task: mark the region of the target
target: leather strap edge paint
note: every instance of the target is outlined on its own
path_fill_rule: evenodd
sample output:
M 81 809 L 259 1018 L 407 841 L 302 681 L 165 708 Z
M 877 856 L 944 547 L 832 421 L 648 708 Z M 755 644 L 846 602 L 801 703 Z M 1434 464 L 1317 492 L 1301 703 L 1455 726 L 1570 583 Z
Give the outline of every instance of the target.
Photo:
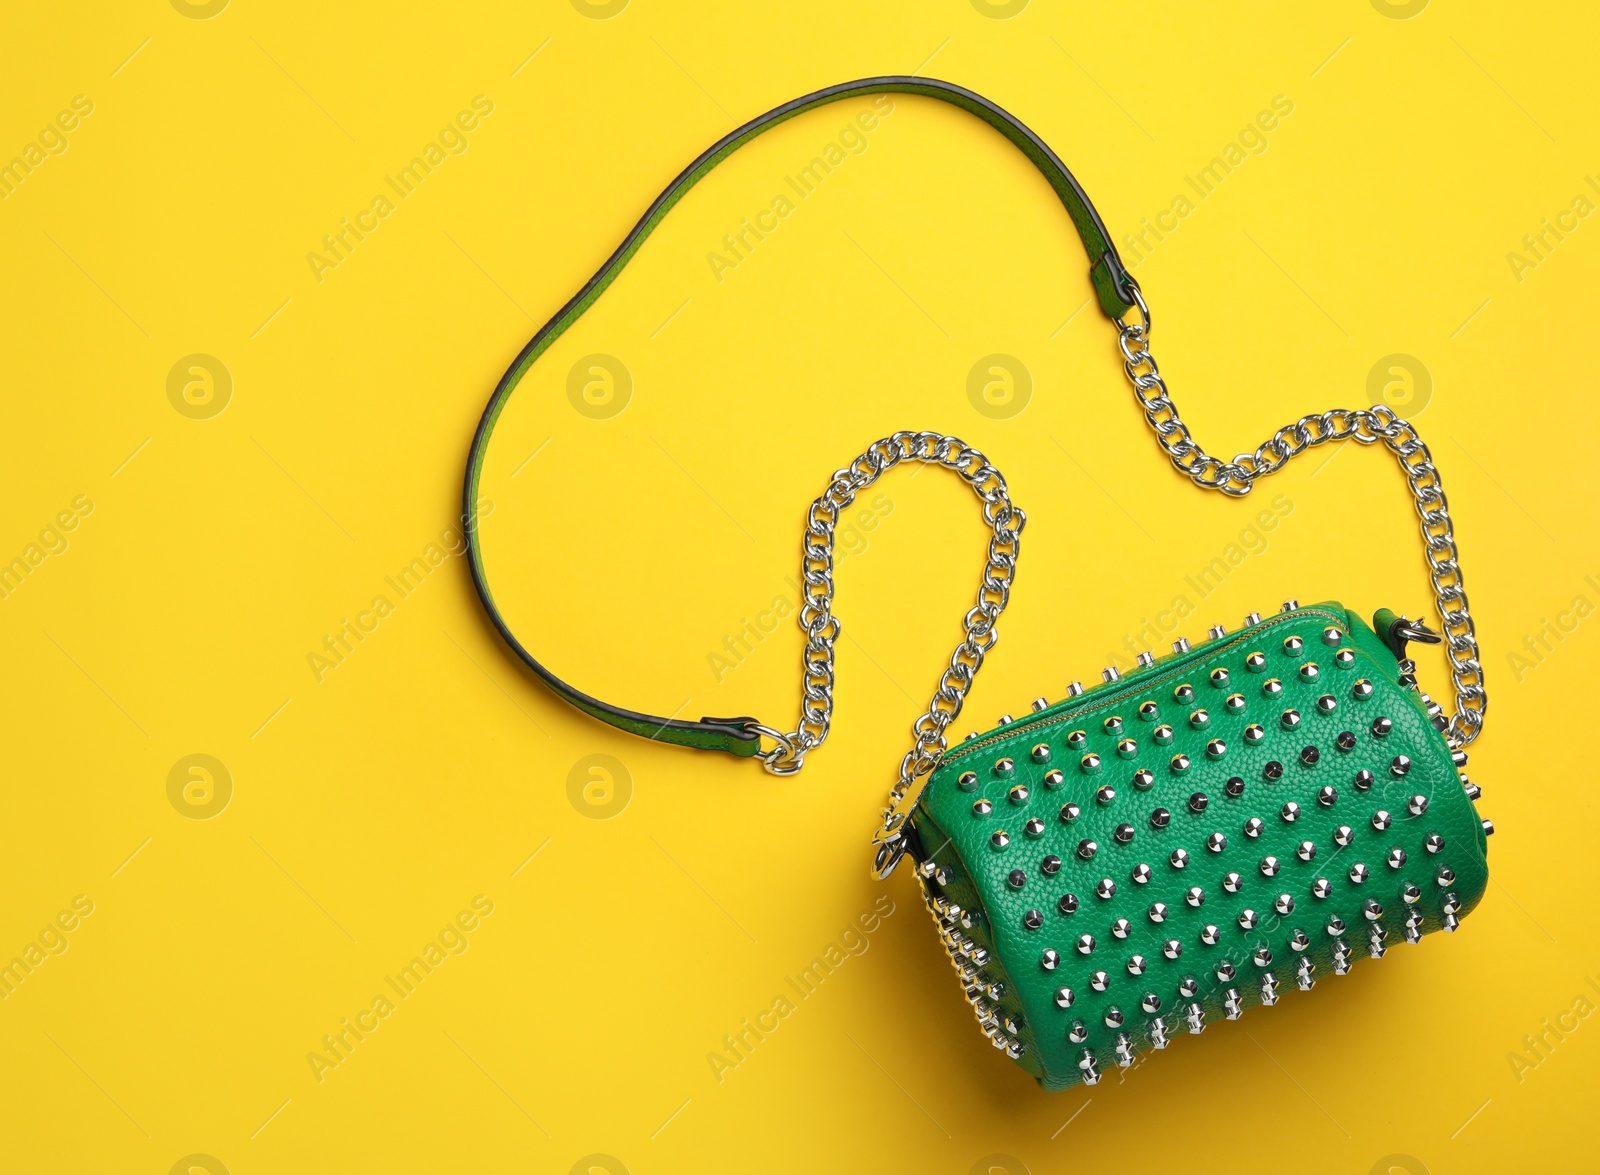
M 1056 154 L 1034 132 L 1004 109 L 975 93 L 950 82 L 910 76 L 882 76 L 838 84 L 786 102 L 729 133 L 694 160 L 667 186 L 599 270 L 527 343 L 499 381 L 481 417 L 470 448 L 465 477 L 462 514 L 472 583 L 490 620 L 508 646 L 552 692 L 589 715 L 639 737 L 749 757 L 761 749 L 755 718 L 703 718 L 697 721 L 655 716 L 611 705 L 576 689 L 543 666 L 513 633 L 495 603 L 484 569 L 478 533 L 477 496 L 488 443 L 505 404 L 533 363 L 600 297 L 667 213 L 713 167 L 756 136 L 796 116 L 843 99 L 882 93 L 897 93 L 938 99 L 969 112 L 997 130 L 1024 153 L 1050 184 L 1071 217 L 1089 256 L 1091 281 L 1102 312 L 1116 322 L 1133 306 L 1132 282 L 1088 196 Z

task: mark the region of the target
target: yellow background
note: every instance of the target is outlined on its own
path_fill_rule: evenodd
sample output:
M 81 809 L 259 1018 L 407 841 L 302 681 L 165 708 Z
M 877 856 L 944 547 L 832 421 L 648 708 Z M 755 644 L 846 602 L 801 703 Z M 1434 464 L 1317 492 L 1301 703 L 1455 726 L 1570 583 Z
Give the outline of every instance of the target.
M 1228 1169 L 1495 1171 L 1592 1167 L 1600 1001 L 1592 667 L 1600 573 L 1594 522 L 1597 220 L 1586 219 L 1520 280 L 1506 258 L 1600 173 L 1590 10 L 1433 1 L 1408 20 L 1354 0 L 1305 11 L 1032 3 L 1000 20 L 973 3 L 631 4 L 604 21 L 565 1 L 436 7 L 231 3 L 207 20 L 145 0 L 127 5 L 9 5 L 0 42 L 0 161 L 20 152 L 80 93 L 94 111 L 1 205 L 5 403 L 0 559 L 63 543 L 0 602 L 5 760 L 0 963 L 22 953 L 78 894 L 94 909 L 0 1005 L 0 1102 L 9 1171 L 678 1171 Z M 896 472 L 840 569 L 837 728 L 797 778 L 624 736 L 557 704 L 497 644 L 455 557 L 403 599 L 385 584 L 453 526 L 465 449 L 490 388 L 531 331 L 579 287 L 678 168 L 734 125 L 802 92 L 855 76 L 916 70 L 970 86 L 1018 114 L 1071 165 L 1119 240 L 1161 210 L 1279 94 L 1294 113 L 1136 269 L 1154 309 L 1156 354 L 1199 441 L 1229 456 L 1303 413 L 1368 401 L 1369 371 L 1386 355 L 1418 359 L 1433 390 L 1409 406 L 1446 479 L 1494 703 L 1470 769 L 1498 826 L 1487 898 L 1461 929 L 1214 1029 L 1092 1089 L 1047 1096 L 980 1037 L 904 869 L 883 888 L 866 877 L 867 839 L 907 737 L 969 605 L 985 541 L 972 497 L 948 474 Z M 847 163 L 720 283 L 705 257 L 839 133 L 860 102 L 799 118 L 741 152 L 687 197 L 602 301 L 532 372 L 489 456 L 487 557 L 510 616 L 551 667 L 604 698 L 647 710 L 795 721 L 800 636 L 788 621 L 718 675 L 711 654 L 793 587 L 804 506 L 864 444 L 897 428 L 945 430 L 987 451 L 1030 516 L 1013 606 L 959 731 L 1088 679 L 1282 494 L 1293 509 L 1174 637 L 1295 597 L 1423 613 L 1430 606 L 1404 483 L 1382 451 L 1320 449 L 1240 503 L 1195 491 L 1165 464 L 1134 405 L 1090 293 L 1079 245 L 1041 178 L 996 134 L 953 109 L 903 97 Z M 469 140 L 320 282 L 307 258 L 479 94 L 494 103 Z M 480 894 L 493 903 L 466 943 L 321 1079 L 308 1059 Z M 895 910 L 833 976 L 720 1080 L 708 1058 L 886 893 Z M 574 410 L 566 373 L 590 353 L 618 358 L 633 382 L 626 409 L 604 420 Z M 972 364 L 997 352 L 1022 361 L 1033 392 L 1020 414 L 982 415 L 966 396 Z M 203 420 L 174 410 L 168 372 L 195 353 L 218 359 L 233 383 L 224 411 Z M 210 820 L 168 798 L 168 772 L 197 753 L 221 761 L 233 794 Z M 321 680 L 308 657 L 381 594 L 391 613 Z M 93 506 L 61 540 L 41 533 L 80 495 Z M 1524 641 L 1564 615 L 1576 627 L 1533 655 Z M 1435 655 L 1423 687 L 1448 693 Z

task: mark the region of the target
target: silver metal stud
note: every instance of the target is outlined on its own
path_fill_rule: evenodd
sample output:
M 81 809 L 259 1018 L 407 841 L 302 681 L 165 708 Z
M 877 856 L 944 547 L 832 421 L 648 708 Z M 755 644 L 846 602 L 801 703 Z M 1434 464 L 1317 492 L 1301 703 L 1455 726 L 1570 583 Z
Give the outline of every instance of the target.
M 1160 996 L 1153 992 L 1146 992 L 1141 998 L 1140 1005 L 1143 1012 L 1147 1014 L 1153 1014 L 1160 1011 L 1162 1003 Z
M 1172 868 L 1177 869 L 1182 869 L 1187 866 L 1189 858 L 1187 851 L 1181 848 L 1173 850 L 1169 858 L 1169 862 Z
M 1237 972 L 1232 962 L 1225 959 L 1216 964 L 1214 971 L 1215 976 L 1219 982 L 1231 982 L 1236 976 Z
M 1002 714 L 997 723 L 998 726 L 1003 726 L 1011 724 L 1014 720 L 1013 716 L 1009 714 Z
M 1138 976 L 1143 974 L 1147 966 L 1146 961 L 1142 955 L 1135 954 L 1129 958 L 1126 965 L 1126 969 L 1130 975 Z
M 1374 830 L 1381 832 L 1389 829 L 1392 824 L 1392 815 L 1386 810 L 1381 809 L 1374 812 L 1371 818 L 1371 824 Z
M 1207 946 L 1216 946 L 1220 940 L 1220 929 L 1214 924 L 1208 924 L 1202 928 L 1200 936 L 1202 943 Z
M 1044 764 L 1050 761 L 1052 754 L 1051 749 L 1047 743 L 1039 743 L 1034 746 L 1030 752 L 1030 756 L 1033 762 L 1037 764 Z
M 1223 1006 L 1226 1018 L 1230 1020 L 1236 1020 L 1242 1015 L 1243 1007 L 1241 998 L 1237 989 L 1230 988 L 1224 993 Z
M 1402 848 L 1396 847 L 1390 850 L 1386 858 L 1386 862 L 1390 868 L 1398 870 L 1405 865 L 1407 858 L 1405 851 Z
M 1454 884 L 1456 877 L 1454 871 L 1447 866 L 1440 865 L 1435 873 L 1435 879 L 1437 884 L 1443 888 Z
M 1292 913 L 1295 907 L 1295 903 L 1292 895 L 1285 893 L 1278 896 L 1274 902 L 1274 908 L 1279 915 L 1287 916 Z
M 1255 966 L 1262 968 L 1270 966 L 1274 960 L 1271 950 L 1267 946 L 1263 945 L 1255 948 L 1252 954 L 1252 961 Z
M 1148 667 L 1153 665 L 1155 658 L 1153 652 L 1145 651 L 1138 654 L 1136 658 L 1137 664 L 1141 667 Z
M 1077 681 L 1073 681 L 1068 684 L 1066 688 L 1066 692 L 1069 697 L 1077 697 L 1083 694 L 1084 688 L 1081 683 Z
M 1095 1085 L 1100 1081 L 1101 1075 L 1096 1065 L 1094 1056 L 1091 1050 L 1085 1048 L 1079 1062 L 1079 1067 L 1082 1073 L 1082 1079 L 1086 1085 Z
M 1435 832 L 1428 835 L 1424 842 L 1425 849 L 1431 854 L 1436 854 L 1441 851 L 1445 845 L 1445 841 L 1443 836 Z
M 1331 883 L 1326 877 L 1318 877 L 1313 882 L 1311 889 L 1312 896 L 1319 900 L 1325 900 L 1331 895 L 1332 889 Z
M 1492 821 L 1488 819 L 1482 819 L 1480 822 L 1484 835 L 1487 836 L 1493 835 L 1495 831 L 1495 827 Z
M 998 830 L 991 835 L 990 839 L 991 847 L 995 850 L 1003 850 L 1008 847 L 1010 840 L 1009 834 L 1003 830 Z
M 1080 935 L 1076 941 L 1075 946 L 1078 952 L 1083 955 L 1089 955 L 1096 949 L 1096 941 L 1093 935 L 1085 933 Z
M 1164 957 L 1169 960 L 1175 960 L 1181 957 L 1183 949 L 1181 943 L 1175 939 L 1170 939 L 1163 942 L 1162 951 Z
M 1310 948 L 1311 941 L 1308 935 L 1302 930 L 1297 928 L 1292 932 L 1288 942 L 1291 949 L 1296 952 L 1304 952 Z
M 1225 891 L 1229 893 L 1237 893 L 1242 886 L 1243 880 L 1240 874 L 1236 872 L 1230 872 L 1224 875 L 1222 884 Z
M 1244 823 L 1244 832 L 1246 836 L 1252 839 L 1259 837 L 1264 829 L 1265 825 L 1259 818 L 1251 817 Z
M 1030 795 L 1028 787 L 1022 784 L 1018 784 L 1009 789 L 1008 797 L 1011 803 L 1016 806 L 1023 806 L 1028 802 Z
M 1157 1017 L 1150 1022 L 1150 1034 L 1152 1047 L 1159 1050 L 1167 1048 L 1170 1042 L 1167 1033 L 1166 1025 L 1161 1017 Z
M 1141 768 L 1135 771 L 1132 777 L 1132 784 L 1138 790 L 1147 790 L 1153 786 L 1156 777 L 1150 770 Z
M 1255 673 L 1263 672 L 1267 666 L 1267 658 L 1261 651 L 1254 651 L 1247 655 L 1245 662 L 1246 670 Z
M 1317 852 L 1316 845 L 1311 841 L 1307 840 L 1301 842 L 1296 851 L 1296 855 L 1300 860 L 1308 862 L 1316 858 Z
M 1351 882 L 1357 884 L 1364 884 L 1368 879 L 1369 875 L 1369 871 L 1366 865 L 1362 863 L 1355 863 L 1350 869 L 1348 875 Z
M 1258 612 L 1250 612 L 1245 618 L 1244 624 L 1247 626 L 1255 625 L 1260 623 L 1262 619 L 1262 614 Z
M 1348 825 L 1340 825 L 1334 830 L 1333 839 L 1334 843 L 1340 848 L 1347 847 L 1353 842 L 1354 832 Z
M 1190 642 L 1185 638 L 1180 638 L 1172 644 L 1173 652 L 1178 654 L 1187 653 L 1190 649 Z
M 1199 988 L 1198 981 L 1192 976 L 1184 976 L 1177 986 L 1177 991 L 1180 997 L 1186 999 L 1193 999 L 1198 994 Z
M 1134 884 L 1143 885 L 1148 883 L 1154 874 L 1151 868 L 1147 863 L 1142 862 L 1135 865 L 1130 872 L 1130 878 Z
M 1424 795 L 1418 794 L 1409 798 L 1407 802 L 1407 810 L 1414 817 L 1423 815 L 1427 810 L 1429 802 L 1428 797 Z
M 1116 918 L 1111 925 L 1111 931 L 1114 937 L 1120 940 L 1124 940 L 1128 937 L 1132 930 L 1132 924 L 1127 918 Z
M 1110 984 L 1110 978 L 1106 971 L 1100 970 L 1095 970 L 1090 977 L 1090 985 L 1092 990 L 1102 993 L 1107 990 Z
M 1041 955 L 1040 964 L 1042 969 L 1046 971 L 1052 971 L 1056 969 L 1060 961 L 1060 955 L 1053 949 L 1045 949 Z
M 1211 627 L 1208 631 L 1208 638 L 1212 640 L 1220 639 L 1228 634 L 1225 625 L 1218 624 Z
M 1204 1031 L 1205 1023 L 1205 1013 L 1202 1005 L 1196 1002 L 1190 1004 L 1186 1011 L 1186 1018 L 1189 1030 L 1193 1034 L 1197 1035 Z
M 1262 857 L 1259 866 L 1261 874 L 1266 877 L 1273 877 L 1280 871 L 1280 863 L 1277 857 L 1270 855 Z
M 1296 821 L 1299 815 L 1300 809 L 1298 804 L 1292 801 L 1284 803 L 1280 813 L 1281 819 L 1286 823 L 1292 823 Z
M 1081 1044 L 1087 1039 L 1087 1029 L 1081 1020 L 1074 1020 L 1068 1030 L 1068 1039 L 1074 1043 Z
M 1106 1026 L 1112 1028 L 1120 1028 L 1124 1022 L 1124 1017 L 1119 1007 L 1113 1005 L 1107 1008 L 1103 1017 L 1103 1021 Z
M 1158 901 L 1151 904 L 1148 911 L 1148 917 L 1151 922 L 1159 924 L 1165 921 L 1168 911 L 1166 904 Z
M 1047 699 L 1043 697 L 1037 697 L 1031 704 L 1032 711 L 1036 713 L 1041 711 L 1047 708 L 1049 704 Z
M 972 810 L 975 816 L 982 817 L 990 815 L 993 809 L 991 802 L 986 799 L 978 799 L 972 806 Z
M 1099 805 L 1104 806 L 1108 805 L 1114 801 L 1116 797 L 1116 792 L 1113 786 L 1107 785 L 1101 785 L 1096 791 L 1096 800 Z
M 1334 806 L 1338 798 L 1338 790 L 1332 786 L 1324 786 L 1319 789 L 1317 796 L 1317 801 L 1320 806 L 1326 808 Z
M 1206 848 L 1213 853 L 1219 853 L 1225 850 L 1227 843 L 1227 838 L 1222 832 L 1214 832 L 1209 835 L 1206 842 Z
M 1046 827 L 1044 821 L 1037 817 L 1031 817 L 1024 824 L 1024 833 L 1031 838 L 1038 838 L 1044 834 Z
M 1336 914 L 1329 917 L 1325 927 L 1327 932 L 1330 937 L 1337 937 L 1343 934 L 1346 928 L 1346 924 L 1342 918 Z M 1336 948 L 1342 946 L 1342 944 L 1335 944 Z
M 1383 916 L 1383 905 L 1375 899 L 1369 898 L 1362 902 L 1362 912 L 1369 921 L 1375 921 Z
M 1126 1033 L 1119 1033 L 1115 1040 L 1114 1051 L 1119 1067 L 1126 1068 L 1131 1066 L 1135 1060 L 1130 1040 Z
M 1342 634 L 1338 628 L 1330 626 L 1323 630 L 1322 635 L 1323 643 L 1331 647 L 1335 647 L 1339 645 L 1342 638 Z
M 1104 878 L 1097 882 L 1095 891 L 1098 898 L 1105 900 L 1110 900 L 1116 894 L 1116 886 L 1114 881 L 1109 878 Z
M 1240 929 L 1248 931 L 1254 929 L 1258 922 L 1258 917 L 1255 911 L 1247 908 L 1241 911 L 1237 918 L 1237 923 Z
M 1075 995 L 1069 987 L 1063 986 L 1057 989 L 1055 995 L 1055 1002 L 1057 1006 L 1064 1009 L 1069 1007 L 1074 1003 Z
M 1186 891 L 1185 898 L 1186 904 L 1193 908 L 1199 908 L 1204 904 L 1205 898 L 1205 894 L 1203 888 L 1196 886 L 1192 886 Z
M 1120 677 L 1119 671 L 1113 666 L 1102 669 L 1102 675 L 1105 682 L 1108 683 L 1116 682 Z

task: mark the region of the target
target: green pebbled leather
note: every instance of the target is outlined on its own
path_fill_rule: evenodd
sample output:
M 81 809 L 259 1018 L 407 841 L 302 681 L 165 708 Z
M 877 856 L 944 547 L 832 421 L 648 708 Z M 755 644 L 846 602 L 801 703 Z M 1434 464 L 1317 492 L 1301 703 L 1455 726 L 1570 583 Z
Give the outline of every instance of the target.
M 1397 656 L 1366 623 L 1334 602 L 1277 614 L 972 739 L 948 753 L 911 809 L 910 840 L 930 907 L 987 1034 L 1048 1089 L 1066 1089 L 1188 1033 L 1347 969 L 1352 963 L 1456 922 L 1478 904 L 1487 882 L 1486 836 L 1442 734 L 1435 728 L 1415 687 L 1402 680 Z M 1330 804 L 1318 802 L 1323 787 L 1336 789 Z M 1064 896 L 1075 895 L 1076 911 L 1064 913 Z

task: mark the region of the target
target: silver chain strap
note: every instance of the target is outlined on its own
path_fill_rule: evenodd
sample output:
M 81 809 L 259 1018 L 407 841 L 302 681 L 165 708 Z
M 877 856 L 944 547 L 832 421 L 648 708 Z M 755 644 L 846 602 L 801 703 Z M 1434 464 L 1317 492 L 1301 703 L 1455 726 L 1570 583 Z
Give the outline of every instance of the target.
M 1131 321 L 1131 314 L 1121 323 L 1119 344 L 1134 391 L 1158 440 L 1174 465 L 1198 485 L 1238 497 L 1247 496 L 1256 480 L 1278 471 L 1292 458 L 1313 447 L 1337 440 L 1353 440 L 1365 446 L 1381 441 L 1392 451 L 1407 476 L 1425 545 L 1425 552 L 1455 689 L 1456 707 L 1445 732 L 1454 747 L 1464 747 L 1478 737 L 1487 705 L 1484 676 L 1445 494 L 1429 450 L 1409 423 L 1381 404 L 1370 409 L 1337 409 L 1307 416 L 1282 428 L 1250 454 L 1240 454 L 1228 463 L 1205 452 L 1192 438 L 1171 399 L 1150 348 L 1151 320 L 1147 305 L 1136 286 L 1132 290 L 1142 321 Z
M 837 471 L 826 490 L 811 504 L 803 546 L 802 571 L 804 596 L 797 620 L 804 633 L 802 717 L 796 731 L 784 733 L 759 725 L 751 728 L 778 744 L 760 755 L 768 771 L 785 776 L 799 771 L 806 753 L 826 741 L 833 709 L 834 645 L 843 629 L 833 611 L 834 534 L 838 519 L 862 491 L 904 460 L 940 465 L 961 475 L 982 502 L 984 515 L 993 532 L 976 602 L 963 619 L 964 637 L 955 650 L 925 713 L 913 724 L 913 746 L 905 756 L 889 803 L 892 810 L 918 777 L 932 771 L 947 748 L 947 728 L 958 717 L 974 677 L 997 640 L 996 622 L 1008 602 L 1026 515 L 1011 503 L 1005 480 L 982 453 L 956 438 L 931 432 L 899 431 L 874 443 L 846 468 Z

